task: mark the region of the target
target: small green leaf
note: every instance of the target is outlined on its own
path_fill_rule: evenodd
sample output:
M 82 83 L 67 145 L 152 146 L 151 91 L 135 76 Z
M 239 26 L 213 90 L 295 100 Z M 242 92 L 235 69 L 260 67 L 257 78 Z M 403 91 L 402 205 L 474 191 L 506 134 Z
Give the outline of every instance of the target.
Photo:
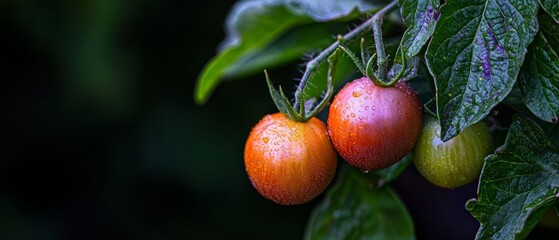
M 337 183 L 328 192 L 322 203 L 316 207 L 311 216 L 306 229 L 305 239 L 414 239 L 414 232 L 413 223 L 405 207 L 393 190 L 387 186 L 380 188 L 374 188 L 368 178 L 357 170 L 346 166 L 343 170 Z
M 522 239 L 527 236 L 539 219 L 558 197 L 559 189 L 559 154 L 549 141 L 542 130 L 537 124 L 525 117 L 515 117 L 508 134 L 504 145 L 497 150 L 496 154 L 489 155 L 485 160 L 484 166 L 481 174 L 477 200 L 473 199 L 467 202 L 466 207 L 481 224 L 476 239 Z
M 549 42 L 547 38 L 554 39 L 559 39 L 559 26 L 547 15 L 543 15 L 539 18 L 540 30 L 528 48 L 528 52 L 519 76 L 519 85 L 524 97 L 525 102 L 530 111 L 542 120 L 554 123 L 559 122 L 559 55 L 557 51 L 559 51 L 559 44 L 553 42 Z
M 435 29 L 435 25 L 439 15 L 438 11 L 440 2 L 439 0 L 425 0 L 421 1 L 413 0 L 397 0 L 401 8 L 401 13 L 405 25 L 409 27 L 405 32 L 402 38 L 402 43 L 400 51 L 404 51 L 405 55 L 408 60 L 417 55 L 421 50 L 433 33 Z
M 419 62 L 417 56 L 434 32 L 435 26 L 439 13 L 438 9 L 440 4 L 440 0 L 428 0 L 424 1 L 408 0 L 399 0 L 400 10 L 404 23 L 408 28 L 404 33 L 396 54 L 393 65 L 388 74 L 389 78 L 398 78 L 399 81 L 406 81 L 417 76 L 417 70 Z
M 205 103 L 217 85 L 222 81 L 224 77 L 243 76 L 261 71 L 264 63 L 273 66 L 298 58 L 302 52 L 311 50 L 323 44 L 322 40 L 327 33 L 320 30 L 332 30 L 325 28 L 313 30 L 321 33 L 311 36 L 306 32 L 302 32 L 303 26 L 316 22 L 345 21 L 351 20 L 357 17 L 362 13 L 374 10 L 376 6 L 363 0 L 352 0 L 344 1 L 328 0 L 324 1 L 312 0 L 269 0 L 267 1 L 241 1 L 235 5 L 227 20 L 227 37 L 222 46 L 219 53 L 206 65 L 199 76 L 195 90 L 195 101 L 200 104 Z M 269 51 L 278 58 L 268 58 L 264 51 Z M 283 50 L 290 49 L 284 54 L 277 54 Z M 316 42 L 311 39 L 317 40 L 317 36 L 321 38 Z M 284 35 L 286 39 L 279 40 Z
M 512 89 L 524 58 L 525 50 L 536 34 L 538 25 L 536 15 L 538 7 L 537 1 L 508 0 L 473 0 L 471 1 L 449 1 L 441 7 L 441 15 L 436 25 L 434 34 L 427 50 L 426 56 L 429 69 L 435 80 L 437 88 L 437 113 L 441 122 L 441 137 L 446 141 L 457 135 L 464 129 L 484 119 L 498 103 L 502 101 Z
M 551 15 L 556 22 L 559 23 L 559 1 L 555 0 L 539 0 L 539 2 L 543 9 L 550 15 Z

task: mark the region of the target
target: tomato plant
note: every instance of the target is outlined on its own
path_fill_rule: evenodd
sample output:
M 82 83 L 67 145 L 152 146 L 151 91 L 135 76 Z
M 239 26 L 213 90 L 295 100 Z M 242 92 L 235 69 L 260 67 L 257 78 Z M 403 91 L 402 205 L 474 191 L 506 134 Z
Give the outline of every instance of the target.
M 455 137 L 445 142 L 440 139 L 440 127 L 439 122 L 430 117 L 425 124 L 414 150 L 414 162 L 417 168 L 422 175 L 435 185 L 447 188 L 456 188 L 471 182 L 477 178 L 480 174 L 484 158 L 492 151 L 492 138 L 488 128 L 483 122 L 479 122 L 467 128 Z
M 294 125 L 315 122 L 316 115 L 327 119 L 330 136 L 337 153 L 351 165 L 366 171 L 340 174 L 339 182 L 327 191 L 324 201 L 312 215 L 305 236 L 310 239 L 317 236 L 337 238 L 415 238 L 406 208 L 399 201 L 398 196 L 390 188 L 391 182 L 404 172 L 416 170 L 407 167 L 412 157 L 419 171 L 434 185 L 450 188 L 457 188 L 479 177 L 477 192 L 464 206 L 480 224 L 476 238 L 510 239 L 526 238 L 546 211 L 559 203 L 559 159 L 557 125 L 559 119 L 559 3 L 551 1 L 521 1 L 477 0 L 473 1 L 403 0 L 394 1 L 358 0 L 340 1 L 274 0 L 240 2 L 228 21 L 229 35 L 220 52 L 203 70 L 197 84 L 194 100 L 203 104 L 222 79 L 237 78 L 282 65 L 312 51 L 297 85 L 292 92 L 276 88 L 266 70 L 265 75 L 271 97 L 285 122 Z M 290 186 L 292 191 L 308 187 L 305 183 L 293 181 L 290 173 L 275 173 L 251 170 L 254 159 L 267 159 L 245 154 L 248 175 L 259 192 L 278 203 L 280 187 L 264 190 L 273 181 Z M 399 224 L 401 231 L 393 231 L 379 221 L 364 221 L 376 213 Z M 297 200 L 289 203 L 302 203 L 319 194 L 329 181 L 321 181 L 303 201 L 297 193 Z M 365 16 L 366 20 L 349 31 L 331 30 L 338 26 Z M 431 115 L 419 140 L 423 110 Z M 262 141 L 264 133 L 252 131 L 248 143 Z M 340 89 L 327 112 L 322 113 L 341 84 L 357 78 Z M 315 148 L 316 143 L 305 143 L 303 147 L 286 146 L 290 151 L 300 148 Z M 316 159 L 303 156 L 299 159 L 315 166 Z M 487 119 L 493 123 L 491 131 L 483 124 Z M 491 139 L 502 135 L 495 143 L 495 152 Z M 389 14 L 399 9 L 400 16 Z M 407 153 L 415 146 L 413 157 Z M 399 214 L 382 214 L 383 210 Z M 305 170 L 302 175 L 311 174 Z
M 309 201 L 324 191 L 334 176 L 337 163 L 337 156 L 326 132 L 326 128 L 323 122 L 317 118 L 313 118 L 306 122 L 296 122 L 289 119 L 279 112 L 264 117 L 252 130 L 247 140 L 244 153 L 246 170 L 253 185 L 263 196 L 277 203 L 287 205 L 301 204 Z
M 420 102 L 414 90 L 406 84 L 401 82 L 392 87 L 377 87 L 369 78 L 365 77 L 353 81 L 345 85 L 336 96 L 331 105 L 328 117 L 328 129 L 335 147 L 339 153 L 349 164 L 364 170 L 371 170 L 385 168 L 402 159 L 413 147 L 421 129 L 422 113 Z

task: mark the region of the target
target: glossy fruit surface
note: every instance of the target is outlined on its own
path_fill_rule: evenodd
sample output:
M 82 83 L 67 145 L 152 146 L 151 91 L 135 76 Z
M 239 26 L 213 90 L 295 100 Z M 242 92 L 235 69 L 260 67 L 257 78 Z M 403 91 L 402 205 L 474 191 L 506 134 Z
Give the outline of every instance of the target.
M 454 138 L 444 142 L 440 139 L 440 127 L 439 123 L 436 119 L 430 118 L 425 124 L 418 141 L 414 149 L 414 162 L 419 172 L 428 180 L 435 185 L 446 188 L 454 188 L 462 186 L 475 180 L 480 174 L 484 158 L 493 150 L 492 137 L 487 126 L 482 122 L 477 123 L 467 128 Z
M 251 182 L 261 195 L 277 203 L 285 205 L 292 205 L 301 204 L 309 201 L 324 191 L 331 181 L 336 171 L 337 155 L 333 146 L 327 134 L 327 129 L 322 121 L 314 117 L 307 122 L 296 122 L 289 119 L 279 112 L 265 116 L 252 130 L 246 142 L 244 155 L 245 161 L 245 167 Z
M 350 164 L 364 170 L 372 170 L 385 168 L 402 159 L 413 147 L 420 133 L 422 120 L 422 112 L 420 102 L 415 91 L 405 83 L 398 83 L 391 87 L 378 87 L 369 79 L 364 77 L 346 84 L 335 97 L 330 109 L 328 119 L 328 129 L 334 145 L 339 154 Z

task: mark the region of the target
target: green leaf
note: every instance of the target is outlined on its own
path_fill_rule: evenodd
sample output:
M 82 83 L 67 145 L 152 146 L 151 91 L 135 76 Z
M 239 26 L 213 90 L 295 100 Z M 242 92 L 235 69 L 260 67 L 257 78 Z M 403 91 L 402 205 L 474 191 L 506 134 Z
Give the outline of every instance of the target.
M 485 160 L 484 166 L 481 174 L 477 200 L 473 199 L 467 202 L 466 207 L 481 224 L 476 239 L 520 239 L 525 238 L 545 211 L 559 196 L 559 154 L 549 141 L 542 130 L 537 124 L 525 117 L 515 117 L 511 126 L 504 145 L 497 150 L 496 154 L 489 155 Z
M 368 178 L 354 168 L 345 167 L 339 179 L 335 186 L 330 189 L 322 203 L 316 207 L 311 216 L 306 230 L 305 239 L 414 239 L 414 232 L 413 223 L 405 207 L 393 190 L 387 186 L 380 188 L 374 188 Z
M 559 122 L 559 58 L 558 54 L 559 48 L 559 44 L 553 42 L 549 42 L 548 39 L 559 39 L 559 26 L 547 15 L 543 15 L 539 18 L 540 30 L 528 48 L 528 52 L 519 76 L 519 85 L 524 97 L 525 102 L 530 111 L 542 120 L 554 123 Z
M 261 73 L 263 69 L 269 69 L 299 58 L 311 50 L 324 48 L 334 41 L 333 34 L 345 31 L 347 28 L 346 24 L 331 22 L 326 23 L 314 23 L 296 27 L 280 37 L 268 46 L 261 50 L 245 56 L 234 63 L 229 65 L 223 74 L 223 78 L 241 78 L 255 74 Z
M 539 0 L 539 2 L 543 9 L 550 15 L 551 15 L 556 22 L 559 23 L 559 1 L 555 0 Z
M 441 122 L 441 135 L 444 142 L 459 134 L 464 129 L 480 121 L 490 113 L 491 109 L 504 99 L 511 90 L 515 82 L 523 60 L 526 48 L 536 34 L 538 26 L 536 16 L 538 5 L 536 1 L 506 0 L 474 0 L 470 1 L 449 1 L 441 7 L 441 15 L 438 21 L 431 41 L 427 50 L 426 56 L 429 69 L 435 80 L 437 88 L 437 113 Z
M 422 49 L 434 32 L 435 26 L 439 13 L 438 9 L 440 4 L 440 0 L 424 0 L 420 1 L 414 0 L 397 0 L 400 6 L 400 10 L 404 24 L 409 27 L 404 33 L 402 37 L 401 42 L 396 52 L 395 61 L 388 74 L 389 78 L 398 77 L 400 71 L 403 71 L 403 75 L 398 79 L 401 81 L 406 81 L 417 76 L 417 71 L 419 63 L 419 60 L 416 56 L 420 53 Z M 405 69 L 402 68 L 404 64 Z
M 377 8 L 373 4 L 360 0 L 337 1 L 333 0 L 322 1 L 316 0 L 249 0 L 242 1 L 235 5 L 227 20 L 227 37 L 220 50 L 219 54 L 209 61 L 199 76 L 195 90 L 195 101 L 200 104 L 205 103 L 215 88 L 225 77 L 242 76 L 261 71 L 262 64 L 268 64 L 274 66 L 299 57 L 303 51 L 308 51 L 324 43 L 318 41 L 307 46 L 298 46 L 311 43 L 312 39 L 321 38 L 327 33 L 323 32 L 313 37 L 299 30 L 292 29 L 315 22 L 346 21 L 358 17 L 360 13 L 369 12 Z M 279 58 L 267 58 L 265 52 L 268 49 Z M 277 39 L 291 32 L 291 37 L 287 36 L 282 42 Z M 277 55 L 283 49 L 292 49 L 286 54 Z M 265 61 L 259 62 L 263 56 Z M 245 68 L 243 63 L 247 63 Z
M 431 36 L 435 29 L 435 25 L 439 15 L 438 9 L 440 0 L 424 0 L 420 1 L 414 0 L 397 0 L 401 8 L 401 13 L 405 25 L 409 27 L 405 32 L 402 38 L 402 42 L 400 51 L 404 51 L 406 58 L 410 59 L 418 54 Z

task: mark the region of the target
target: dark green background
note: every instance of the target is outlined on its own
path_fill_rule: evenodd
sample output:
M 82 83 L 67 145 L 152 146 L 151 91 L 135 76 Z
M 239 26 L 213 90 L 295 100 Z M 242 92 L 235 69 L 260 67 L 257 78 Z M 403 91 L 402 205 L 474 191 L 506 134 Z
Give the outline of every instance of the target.
M 195 106 L 192 97 L 193 87 L 200 69 L 216 52 L 216 48 L 224 37 L 223 22 L 234 0 L 178 1 L 138 0 L 88 0 L 80 1 L 0 0 L 0 92 L 1 102 L 0 135 L 3 142 L 0 146 L 0 239 L 298 239 L 302 237 L 308 215 L 321 196 L 308 204 L 291 207 L 279 206 L 261 197 L 252 187 L 244 171 L 243 156 L 244 142 L 252 126 L 265 114 L 276 111 L 270 99 L 262 76 L 221 84 L 206 106 Z M 394 185 L 413 217 L 418 239 L 473 239 L 478 224 L 464 208 L 465 201 L 475 196 L 476 183 L 456 190 L 439 189 L 426 182 L 411 166 Z M 296 65 L 272 70 L 273 78 L 285 84 L 290 84 L 300 73 Z

